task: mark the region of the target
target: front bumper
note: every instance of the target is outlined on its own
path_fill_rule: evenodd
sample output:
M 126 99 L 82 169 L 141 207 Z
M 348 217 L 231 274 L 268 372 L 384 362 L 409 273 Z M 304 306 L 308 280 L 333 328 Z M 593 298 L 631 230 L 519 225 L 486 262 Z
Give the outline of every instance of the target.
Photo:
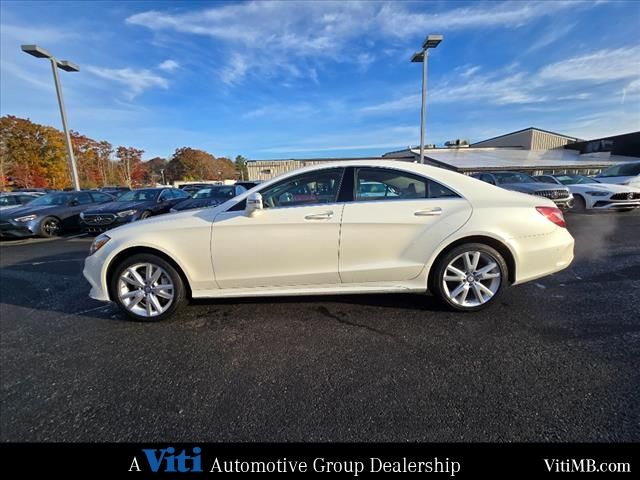
M 81 218 L 80 223 L 83 232 L 88 233 L 102 233 L 114 228 L 130 223 L 139 219 L 139 215 L 138 214 L 126 217 L 118 217 L 117 215 L 109 214 L 100 216 L 102 220 L 95 220 L 96 215 L 88 216 L 85 218 Z
M 640 200 L 597 200 L 592 204 L 591 209 L 598 210 L 610 210 L 631 209 L 640 208 Z
M 91 287 L 89 295 L 92 298 L 101 301 L 110 301 L 108 289 L 105 278 L 102 273 L 106 259 L 100 257 L 99 251 L 87 257 L 86 257 L 83 270 L 83 274 L 85 278 L 89 283 Z
M 39 230 L 39 218 L 28 222 L 19 222 L 12 220 L 0 220 L 0 238 L 13 238 L 17 239 L 22 238 L 27 238 L 35 235 Z
M 556 205 L 561 209 L 566 210 L 568 210 L 572 208 L 574 203 L 574 198 L 571 194 L 571 196 L 566 198 L 560 199 L 555 199 L 553 200 Z

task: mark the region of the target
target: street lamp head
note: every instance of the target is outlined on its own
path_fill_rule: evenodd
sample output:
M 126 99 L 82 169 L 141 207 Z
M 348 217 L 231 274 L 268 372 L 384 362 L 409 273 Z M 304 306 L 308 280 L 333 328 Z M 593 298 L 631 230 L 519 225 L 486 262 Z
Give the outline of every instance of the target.
M 57 66 L 61 69 L 68 72 L 77 72 L 80 70 L 78 65 L 66 60 L 62 60 L 57 62 Z
M 42 58 L 52 58 L 52 55 L 46 50 L 36 45 L 21 45 L 21 50 L 35 57 Z
M 424 61 L 424 52 L 417 52 L 412 55 L 411 60 L 412 63 L 420 63 Z
M 431 48 L 436 48 L 443 39 L 443 35 L 428 35 L 425 40 L 423 44 L 423 47 L 425 50 Z

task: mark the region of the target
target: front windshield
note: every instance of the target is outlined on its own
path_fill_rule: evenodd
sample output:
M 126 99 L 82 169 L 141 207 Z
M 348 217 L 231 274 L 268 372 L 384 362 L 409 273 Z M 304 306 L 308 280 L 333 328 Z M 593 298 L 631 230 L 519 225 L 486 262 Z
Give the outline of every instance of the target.
M 29 203 L 29 206 L 43 206 L 64 205 L 68 204 L 73 194 L 61 194 L 57 193 L 55 194 L 47 194 L 40 197 L 36 199 Z
M 135 190 L 126 192 L 118 197 L 116 201 L 122 202 L 139 201 L 151 201 L 155 200 L 161 190 L 143 189 L 141 190 Z
M 640 175 L 640 162 L 634 162 L 632 163 L 616 165 L 605 170 L 597 176 L 604 177 L 627 176 L 633 176 Z
M 580 175 L 559 175 L 555 177 L 563 184 L 566 185 L 574 185 L 585 184 L 600 183 L 598 181 L 588 177 Z
M 515 172 L 497 172 L 493 174 L 496 179 L 498 184 L 528 183 L 537 183 L 534 178 L 526 174 Z
M 228 187 L 216 187 L 204 188 L 199 190 L 195 193 L 193 197 L 194 199 L 213 198 L 219 198 L 224 199 L 233 198 L 235 195 L 235 188 L 232 186 Z

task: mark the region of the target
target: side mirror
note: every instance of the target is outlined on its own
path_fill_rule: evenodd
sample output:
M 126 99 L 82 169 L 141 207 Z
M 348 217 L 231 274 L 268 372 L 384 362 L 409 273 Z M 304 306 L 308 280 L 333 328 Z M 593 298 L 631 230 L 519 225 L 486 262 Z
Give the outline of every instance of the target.
M 250 217 L 254 216 L 258 213 L 263 210 L 263 204 L 262 195 L 256 192 L 249 195 L 246 200 L 245 214 Z

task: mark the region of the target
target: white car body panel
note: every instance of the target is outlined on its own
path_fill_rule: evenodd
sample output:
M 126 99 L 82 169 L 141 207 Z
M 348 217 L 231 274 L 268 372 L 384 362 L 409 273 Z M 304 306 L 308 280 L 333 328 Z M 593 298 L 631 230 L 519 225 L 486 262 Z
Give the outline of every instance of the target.
M 111 240 L 85 261 L 84 275 L 92 286 L 90 296 L 99 300 L 109 301 L 107 278 L 108 268 L 117 255 L 131 248 L 142 247 L 154 249 L 172 258 L 184 273 L 194 298 L 392 292 L 405 291 L 426 292 L 429 270 L 439 253 L 454 242 L 477 236 L 489 237 L 501 243 L 511 252 L 516 268 L 514 283 L 522 283 L 566 268 L 573 259 L 573 239 L 567 230 L 556 225 L 535 210 L 536 206 L 556 207 L 551 200 L 506 190 L 460 174 L 435 167 L 389 160 L 336 162 L 309 167 L 288 173 L 264 183 L 217 207 L 192 210 L 154 217 L 108 231 Z M 304 172 L 346 166 L 367 166 L 401 170 L 433 179 L 459 193 L 463 198 L 422 199 L 354 202 L 266 209 L 249 218 L 243 211 L 226 212 L 253 192 L 260 191 L 281 180 Z M 422 216 L 413 213 L 437 207 L 443 209 L 442 215 Z M 331 218 L 309 220 L 304 217 L 333 211 Z

